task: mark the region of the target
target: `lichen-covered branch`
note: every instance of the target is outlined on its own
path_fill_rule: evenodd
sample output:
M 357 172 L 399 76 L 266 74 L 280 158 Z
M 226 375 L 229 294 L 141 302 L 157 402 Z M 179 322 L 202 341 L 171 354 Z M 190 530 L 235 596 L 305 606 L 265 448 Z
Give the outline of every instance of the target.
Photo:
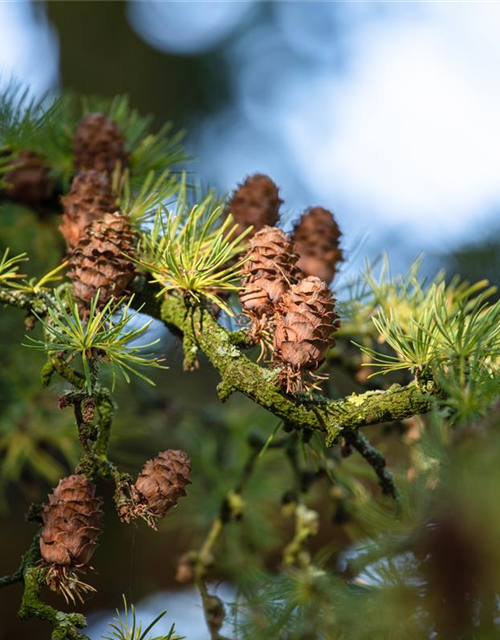
M 87 636 L 78 630 L 86 626 L 85 616 L 74 613 L 64 613 L 43 602 L 40 598 L 40 591 L 45 582 L 44 569 L 37 564 L 40 558 L 39 541 L 39 534 L 36 534 L 28 550 L 23 557 L 19 569 L 11 575 L 0 578 L 0 587 L 19 582 L 23 582 L 23 593 L 21 606 L 18 614 L 21 619 L 37 618 L 51 624 L 53 628 L 51 640 L 90 640 Z
M 0 577 L 0 588 L 6 586 L 7 586 L 18 583 L 18 582 L 22 581 L 22 570 L 18 570 L 12 574 Z
M 53 630 L 50 640 L 90 640 L 87 636 L 78 630 L 86 626 L 86 621 L 83 615 L 75 613 L 64 613 L 41 601 L 39 595 L 40 590 L 45 581 L 45 576 L 42 568 L 33 566 L 30 566 L 25 569 L 23 577 L 24 587 L 22 602 L 21 607 L 18 614 L 21 619 L 28 619 L 34 617 L 52 624 Z
M 95 384 L 93 397 L 86 394 L 84 378 L 59 356 L 52 356 L 44 367 L 42 373 L 43 383 L 48 384 L 53 373 L 56 372 L 73 385 L 74 389 L 65 393 L 60 399 L 60 408 L 70 405 L 74 406 L 80 441 L 82 442 L 84 455 L 75 471 L 91 478 L 99 474 L 114 480 L 117 488 L 117 505 L 124 489 L 122 485 L 130 480 L 128 474 L 122 474 L 107 458 L 107 448 L 114 411 L 114 407 L 109 390 Z M 39 533 L 34 538 L 30 548 L 24 556 L 19 569 L 11 575 L 0 578 L 0 587 L 19 582 L 23 583 L 23 594 L 19 615 L 20 619 L 37 618 L 47 622 L 53 626 L 51 640 L 90 640 L 79 630 L 86 626 L 86 620 L 83 615 L 75 613 L 64 613 L 43 602 L 40 597 L 41 588 L 47 585 L 46 569 L 39 562 L 40 558 Z
M 234 392 L 239 391 L 280 418 L 292 428 L 318 430 L 325 433 L 327 446 L 333 444 L 341 433 L 347 430 L 394 420 L 406 418 L 429 411 L 433 401 L 432 395 L 421 390 L 413 383 L 406 386 L 394 385 L 385 391 L 370 391 L 358 395 L 354 394 L 340 400 L 330 400 L 316 393 L 311 397 L 305 394 L 287 395 L 277 384 L 277 369 L 266 369 L 254 363 L 233 344 L 230 333 L 220 326 L 205 308 L 190 305 L 189 299 L 174 295 L 168 295 L 161 306 L 161 317 L 165 323 L 187 337 L 188 341 L 203 351 L 222 377 L 218 388 L 221 399 L 225 400 Z
M 22 291 L 17 291 L 13 289 L 0 289 L 0 304 L 11 306 L 31 312 L 34 311 L 39 315 L 45 315 L 47 312 L 47 306 L 46 301 L 43 300 L 43 295 L 37 295 Z
M 60 398 L 60 408 L 73 404 L 75 413 L 79 437 L 84 450 L 84 454 L 75 470 L 91 479 L 98 475 L 112 480 L 116 485 L 115 500 L 118 511 L 129 503 L 128 492 L 131 479 L 127 473 L 122 473 L 108 458 L 108 448 L 115 408 L 110 392 L 106 388 L 95 383 L 92 396 L 88 396 L 85 389 L 85 378 L 78 372 L 73 369 L 63 360 L 56 356 L 52 356 L 48 361 L 50 373 L 55 371 L 74 386 L 77 390 L 68 392 Z M 92 446 L 89 446 L 88 440 L 92 440 Z M 84 407 L 82 411 L 80 404 Z

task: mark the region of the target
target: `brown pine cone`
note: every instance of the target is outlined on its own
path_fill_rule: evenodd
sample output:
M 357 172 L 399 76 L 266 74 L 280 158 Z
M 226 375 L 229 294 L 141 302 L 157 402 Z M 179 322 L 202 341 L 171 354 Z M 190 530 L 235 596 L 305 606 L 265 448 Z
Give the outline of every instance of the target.
M 303 389 L 302 372 L 314 371 L 322 364 L 329 348 L 335 344 L 333 336 L 339 325 L 339 319 L 334 309 L 335 301 L 326 283 L 314 276 L 310 276 L 293 285 L 284 294 L 280 304 L 276 322 L 276 329 L 274 339 L 274 351 L 276 359 L 284 365 L 284 371 L 282 379 L 286 384 L 287 392 L 295 392 Z
M 83 475 L 72 475 L 62 479 L 50 495 L 48 504 L 44 504 L 41 516 L 43 523 L 40 540 L 40 551 L 42 559 L 47 566 L 47 582 L 52 589 L 59 591 L 68 599 L 74 600 L 75 595 L 81 600 L 81 593 L 92 591 L 91 587 L 80 582 L 75 575 L 75 570 L 84 570 L 88 565 L 97 545 L 97 539 L 102 530 L 100 524 L 102 499 L 95 497 L 95 486 Z
M 328 210 L 318 206 L 306 210 L 295 227 L 293 235 L 296 250 L 299 255 L 298 266 L 306 276 L 317 276 L 329 284 L 334 278 L 340 264 L 343 260 L 343 253 L 338 243 L 342 235 L 334 215 Z
M 183 450 L 167 450 L 158 454 L 156 458 L 146 462 L 135 484 L 131 486 L 131 493 L 134 504 L 131 514 L 124 519 L 129 520 L 136 516 L 143 517 L 152 528 L 156 528 L 156 520 L 164 517 L 168 510 L 177 504 L 180 498 L 185 496 L 191 470 L 190 459 Z
M 99 290 L 99 300 L 98 309 L 102 309 L 111 298 L 119 299 L 124 296 L 134 276 L 134 263 L 126 256 L 134 256 L 134 236 L 128 219 L 117 212 L 113 213 L 104 213 L 101 218 L 97 218 L 89 225 L 84 236 L 72 251 L 69 257 L 70 270 L 68 274 L 73 283 L 73 294 L 77 302 L 82 315 L 87 315 L 89 311 L 91 302 Z
M 45 161 L 36 154 L 30 151 L 24 150 L 15 155 L 10 163 L 12 167 L 5 175 L 4 178 L 8 186 L 5 190 L 5 194 L 14 201 L 30 206 L 35 206 L 49 199 L 53 192 L 54 184 L 50 176 L 48 167 Z
M 240 293 L 240 300 L 244 311 L 254 322 L 254 330 L 259 325 L 264 326 L 268 319 L 273 316 L 277 305 L 290 284 L 297 281 L 298 271 L 296 264 L 298 257 L 293 250 L 293 245 L 288 235 L 278 228 L 265 226 L 250 240 L 249 258 L 243 267 L 243 289 Z
M 111 175 L 118 161 L 123 169 L 128 165 L 128 155 L 125 149 L 125 138 L 116 123 L 101 113 L 90 113 L 82 118 L 77 127 L 73 142 L 76 171 L 96 170 Z
M 252 236 L 265 226 L 275 226 L 279 219 L 279 209 L 282 201 L 279 196 L 279 190 L 276 184 L 265 174 L 256 174 L 248 177 L 235 191 L 226 206 L 226 214 L 231 213 L 238 226 L 237 231 L 238 235 L 244 232 L 249 226 L 254 226 L 250 234 Z
M 96 171 L 81 172 L 74 178 L 69 193 L 62 198 L 63 209 L 62 222 L 60 228 L 69 249 L 73 249 L 84 236 L 87 228 L 93 220 L 103 217 L 105 213 L 111 213 L 117 210 L 116 196 L 112 192 L 110 181 L 107 175 Z

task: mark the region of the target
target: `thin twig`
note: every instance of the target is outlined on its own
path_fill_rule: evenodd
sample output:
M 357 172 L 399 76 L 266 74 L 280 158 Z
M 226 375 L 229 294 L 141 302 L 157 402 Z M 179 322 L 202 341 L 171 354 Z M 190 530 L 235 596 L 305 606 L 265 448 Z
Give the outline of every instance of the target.
M 378 478 L 381 489 L 384 494 L 392 497 L 399 507 L 401 501 L 401 497 L 394 480 L 394 476 L 386 467 L 386 460 L 381 452 L 371 445 L 367 438 L 358 431 L 346 431 L 344 434 L 345 439 L 373 468 Z
M 0 577 L 0 588 L 14 584 L 22 581 L 23 575 L 21 568 L 15 572 L 13 574 Z
M 219 597 L 214 595 L 210 594 L 204 580 L 201 578 L 196 578 L 196 585 L 200 593 L 206 623 L 210 636 L 211 640 L 231 640 L 219 633 L 225 618 L 225 609 L 223 604 Z

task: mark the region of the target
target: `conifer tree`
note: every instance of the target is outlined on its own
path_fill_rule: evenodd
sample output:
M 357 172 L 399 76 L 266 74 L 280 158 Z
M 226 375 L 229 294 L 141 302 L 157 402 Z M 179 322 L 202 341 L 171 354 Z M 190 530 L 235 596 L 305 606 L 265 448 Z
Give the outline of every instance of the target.
M 496 506 L 499 482 L 500 304 L 488 282 L 469 283 L 440 272 L 430 282 L 421 277 L 419 260 L 401 277 L 393 278 L 385 258 L 333 291 L 329 286 L 343 256 L 338 220 L 324 207 L 311 208 L 300 219 L 291 238 L 279 226 L 280 189 L 262 173 L 246 179 L 227 201 L 194 185 L 183 173 L 186 154 L 169 124 L 157 132 L 122 97 L 110 101 L 63 97 L 48 108 L 26 100 L 26 93 L 12 86 L 0 98 L 1 226 L 7 231 L 15 213 L 28 212 L 37 228 L 48 227 L 56 240 L 45 269 L 31 269 L 36 248 L 27 242 L 17 254 L 6 242 L 15 234 L 0 232 L 0 330 L 16 322 L 23 326 L 25 359 L 36 364 L 42 353 L 41 388 L 31 385 L 16 406 L 50 395 L 50 386 L 58 380 L 59 399 L 49 415 L 72 414 L 69 429 L 40 419 L 20 431 L 7 410 L 0 445 L 0 489 L 22 481 L 26 469 L 53 487 L 28 511 L 35 537 L 16 570 L 0 579 L 0 587 L 22 584 L 19 617 L 49 622 L 52 640 L 85 640 L 85 600 L 95 590 L 91 563 L 97 543 L 106 537 L 102 515 L 115 509 L 123 527 L 150 525 L 150 536 L 162 536 L 162 520 L 191 533 L 178 560 L 177 581 L 198 588 L 210 640 L 262 639 L 471 638 L 497 638 L 500 555 L 497 549 L 500 520 Z M 186 386 L 194 369 L 217 372 L 219 400 L 243 394 L 258 411 L 259 431 L 243 411 L 211 413 L 193 409 L 160 431 L 160 452 L 132 471 L 119 461 L 118 398 L 121 385 L 157 384 L 149 397 L 163 398 L 161 370 L 175 366 L 175 357 L 149 333 L 153 319 L 164 325 L 181 345 Z M 123 614 L 116 614 L 108 639 L 145 640 L 162 615 L 144 630 L 126 601 Z M 208 585 L 218 575 L 230 579 L 236 591 L 233 603 L 225 603 Z M 47 589 L 70 603 L 72 612 L 45 603 Z M 114 506 L 99 496 L 104 482 L 113 487 Z M 147 421 L 140 422 L 135 435 L 147 440 Z M 2 335 L 7 357 L 12 336 Z M 173 625 L 166 639 L 180 638 Z

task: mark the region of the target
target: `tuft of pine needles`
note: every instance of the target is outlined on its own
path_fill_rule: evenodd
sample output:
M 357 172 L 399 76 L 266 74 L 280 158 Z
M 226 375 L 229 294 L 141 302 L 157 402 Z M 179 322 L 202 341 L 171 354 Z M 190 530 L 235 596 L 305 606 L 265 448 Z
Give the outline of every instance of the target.
M 167 635 L 162 635 L 153 637 L 148 635 L 166 614 L 166 610 L 159 614 L 143 631 L 142 628 L 142 623 L 138 622 L 134 604 L 130 605 L 130 610 L 125 596 L 123 595 L 123 599 L 124 611 L 122 615 L 117 608 L 116 613 L 117 614 L 109 624 L 111 630 L 108 635 L 102 636 L 103 640 L 183 640 L 184 636 L 180 636 L 175 633 L 175 624 L 172 624 Z
M 12 168 L 13 160 L 18 152 L 28 150 L 33 152 L 42 158 L 48 159 L 52 176 L 57 179 L 66 173 L 68 181 L 72 170 L 71 147 L 66 140 L 66 132 L 64 124 L 65 104 L 65 98 L 56 98 L 46 108 L 44 99 L 38 100 L 32 97 L 29 89 L 12 80 L 0 95 L 0 187 L 5 188 L 3 175 Z
M 125 305 L 120 301 L 110 300 L 101 311 L 97 311 L 98 295 L 92 300 L 88 320 L 83 320 L 79 314 L 77 304 L 71 300 L 67 304 L 56 290 L 53 295 L 55 303 L 48 311 L 48 315 L 44 318 L 38 317 L 44 329 L 45 337 L 43 341 L 26 336 L 30 343 L 25 346 L 44 350 L 50 354 L 62 352 L 68 363 L 75 359 L 80 360 L 85 378 L 87 391 L 90 395 L 96 381 L 96 367 L 103 362 L 110 367 L 112 376 L 112 389 L 116 384 L 116 375 L 119 371 L 126 381 L 130 382 L 130 373 L 154 386 L 154 382 L 140 371 L 138 367 L 166 368 L 160 359 L 147 350 L 160 341 L 158 340 L 145 344 L 133 343 L 146 332 L 152 320 L 138 327 L 134 327 L 136 317 L 140 310 L 131 312 L 132 297 Z
M 150 273 L 161 288 L 158 295 L 162 295 L 169 291 L 177 291 L 191 295 L 199 303 L 204 297 L 232 316 L 232 310 L 220 296 L 221 294 L 239 291 L 238 283 L 241 277 L 241 269 L 245 261 L 239 257 L 246 247 L 244 241 L 250 230 L 246 230 L 242 235 L 236 235 L 237 227 L 230 216 L 222 220 L 223 208 L 214 205 L 214 195 L 211 191 L 196 205 L 190 209 L 187 205 L 185 183 L 181 190 L 175 211 L 171 212 L 161 206 L 157 211 L 152 229 L 142 234 L 140 245 L 140 259 L 138 263 Z
M 12 80 L 0 95 L 0 150 L 11 152 L 26 149 L 32 149 L 33 144 L 38 145 L 44 137 L 47 128 L 57 119 L 62 102 L 56 98 L 48 108 L 43 107 L 43 100 L 36 100 L 30 93 L 30 89 Z
M 61 272 L 67 267 L 68 262 L 64 262 L 39 278 L 31 278 L 28 280 L 22 275 L 16 276 L 24 279 L 20 282 L 9 282 L 8 285 L 12 288 L 24 293 L 36 295 L 43 291 L 48 291 L 50 287 L 47 285 L 60 281 L 62 278 Z
M 400 369 L 408 369 L 412 371 L 421 371 L 427 366 L 434 368 L 445 363 L 477 361 L 487 365 L 489 361 L 497 359 L 500 354 L 500 303 L 488 304 L 487 299 L 491 290 L 479 291 L 488 283 L 479 283 L 471 287 L 461 287 L 452 282 L 448 287 L 443 283 L 431 285 L 425 295 L 422 303 L 410 311 L 406 318 L 400 319 L 398 306 L 387 311 L 381 307 L 373 318 L 373 323 L 384 342 L 391 347 L 395 355 L 380 352 L 364 346 L 359 347 L 372 358 L 371 366 L 378 367 L 384 373 Z
M 20 264 L 28 260 L 27 254 L 23 253 L 9 258 L 10 251 L 8 247 L 0 258 L 0 284 L 10 286 L 14 286 L 13 281 L 25 277 L 25 275 L 19 273 Z
M 159 207 L 169 204 L 175 200 L 182 185 L 178 179 L 168 168 L 159 175 L 153 170 L 149 171 L 141 184 L 134 189 L 128 169 L 121 173 L 118 166 L 113 176 L 112 188 L 118 195 L 119 207 L 122 214 L 128 216 L 131 221 L 137 225 L 148 222 L 153 219 Z
M 29 89 L 13 81 L 0 95 L 0 187 L 2 174 L 9 170 L 13 154 L 21 150 L 30 150 L 46 160 L 53 178 L 61 183 L 62 190 L 67 190 L 74 171 L 73 136 L 80 118 L 91 112 L 100 112 L 116 122 L 125 137 L 125 143 L 129 156 L 132 192 L 138 191 L 152 171 L 156 178 L 166 171 L 172 172 L 179 165 L 190 159 L 182 144 L 184 132 L 174 132 L 172 123 L 166 123 L 156 133 L 152 129 L 153 116 L 141 116 L 138 111 L 130 106 L 128 96 L 123 95 L 110 99 L 95 97 L 81 97 L 68 93 L 54 100 L 46 108 L 43 101 L 32 98 Z

